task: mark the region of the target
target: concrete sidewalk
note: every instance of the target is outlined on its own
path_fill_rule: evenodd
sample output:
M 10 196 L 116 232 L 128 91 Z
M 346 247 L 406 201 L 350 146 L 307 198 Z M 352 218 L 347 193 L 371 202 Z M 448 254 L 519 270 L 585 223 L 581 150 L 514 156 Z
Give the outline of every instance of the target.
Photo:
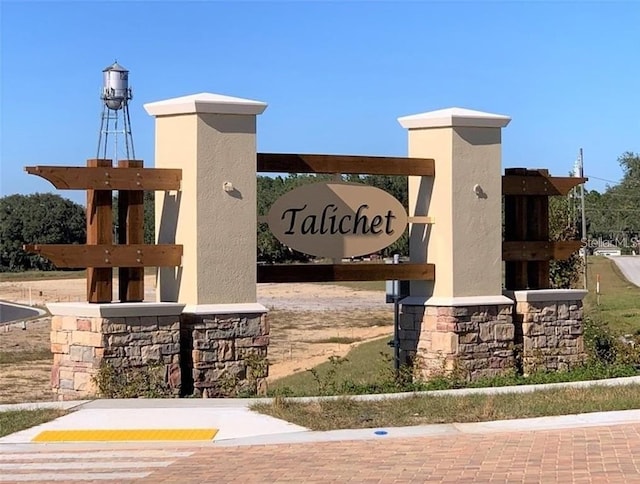
M 271 401 L 271 399 L 130 399 L 116 400 L 103 400 L 60 402 L 42 402 L 30 404 L 0 405 L 0 411 L 35 408 L 60 408 L 70 410 L 69 414 L 38 426 L 0 438 L 0 452 L 11 446 L 30 446 L 61 444 L 94 444 L 135 442 L 186 443 L 228 445 L 241 445 L 314 442 L 424 436 L 452 435 L 464 433 L 485 433 L 575 428 L 640 422 L 640 410 L 635 410 L 463 424 L 456 423 L 393 428 L 345 430 L 318 432 L 252 411 L 248 407 L 255 402 Z M 472 393 L 494 394 L 499 393 L 528 392 L 560 387 L 606 386 L 639 384 L 640 376 L 607 380 L 526 386 L 465 389 L 417 393 L 433 395 L 466 395 Z M 358 400 L 367 400 L 410 397 L 416 393 L 352 396 Z M 319 398 L 319 397 L 291 399 L 307 401 Z
M 304 432 L 308 429 L 275 418 L 250 411 L 246 405 L 226 405 L 220 402 L 208 406 L 198 405 L 175 405 L 184 401 L 140 399 L 141 400 L 80 402 L 73 406 L 69 401 L 65 406 L 73 412 L 46 423 L 0 438 L 0 451 L 6 448 L 4 444 L 62 444 L 136 442 L 209 442 L 223 440 L 261 437 L 266 438 L 271 435 L 281 436 L 294 432 Z

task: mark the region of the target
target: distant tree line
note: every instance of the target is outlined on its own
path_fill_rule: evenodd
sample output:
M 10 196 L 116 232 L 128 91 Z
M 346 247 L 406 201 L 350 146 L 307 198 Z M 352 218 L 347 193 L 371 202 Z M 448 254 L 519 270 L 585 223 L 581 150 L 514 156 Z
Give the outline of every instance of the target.
M 84 207 L 54 194 L 33 194 L 31 195 L 10 195 L 0 199 L 0 270 L 4 271 L 47 270 L 55 269 L 52 263 L 40 256 L 26 253 L 22 248 L 23 244 L 83 244 L 86 239 L 86 228 Z
M 47 193 L 43 194 L 38 193 L 29 195 L 11 195 L 0 198 L 0 272 L 15 272 L 31 270 L 55 270 L 56 268 L 48 259 L 25 252 L 22 248 L 24 244 L 86 244 L 86 218 L 85 207 L 55 194 Z M 144 243 L 154 243 L 154 192 L 145 192 L 144 199 Z M 117 195 L 113 202 L 114 229 L 118 224 Z

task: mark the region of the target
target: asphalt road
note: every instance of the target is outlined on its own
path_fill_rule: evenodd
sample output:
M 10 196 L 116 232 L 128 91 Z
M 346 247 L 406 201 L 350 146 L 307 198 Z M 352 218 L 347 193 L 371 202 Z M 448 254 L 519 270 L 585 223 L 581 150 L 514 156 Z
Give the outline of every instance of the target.
M 638 286 L 640 286 L 640 256 L 613 256 L 615 257 L 610 257 L 617 265 L 621 271 L 629 281 Z
M 26 306 L 19 306 L 0 302 L 0 324 L 15 321 L 31 318 L 39 315 L 41 313 L 37 310 Z

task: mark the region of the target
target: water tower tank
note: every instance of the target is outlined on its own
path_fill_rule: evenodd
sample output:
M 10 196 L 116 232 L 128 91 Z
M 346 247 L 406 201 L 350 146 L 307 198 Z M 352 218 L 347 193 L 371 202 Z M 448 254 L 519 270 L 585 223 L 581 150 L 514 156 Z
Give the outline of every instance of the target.
M 103 86 L 101 98 L 109 109 L 114 110 L 119 110 L 126 102 L 132 98 L 131 91 L 128 85 L 128 75 L 129 71 L 115 61 L 114 63 L 103 70 Z

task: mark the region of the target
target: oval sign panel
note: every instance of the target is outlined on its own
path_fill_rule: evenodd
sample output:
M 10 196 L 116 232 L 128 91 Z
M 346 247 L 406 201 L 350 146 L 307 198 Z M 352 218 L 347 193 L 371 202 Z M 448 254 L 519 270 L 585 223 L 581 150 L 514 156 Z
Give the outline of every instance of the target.
M 407 224 L 407 214 L 401 203 L 388 193 L 382 190 L 368 185 L 345 183 L 317 183 L 300 187 L 288 192 L 274 202 L 268 214 L 267 219 L 270 229 L 276 238 L 284 244 L 300 252 L 312 255 L 331 258 L 340 258 L 372 254 L 392 244 L 403 234 Z

